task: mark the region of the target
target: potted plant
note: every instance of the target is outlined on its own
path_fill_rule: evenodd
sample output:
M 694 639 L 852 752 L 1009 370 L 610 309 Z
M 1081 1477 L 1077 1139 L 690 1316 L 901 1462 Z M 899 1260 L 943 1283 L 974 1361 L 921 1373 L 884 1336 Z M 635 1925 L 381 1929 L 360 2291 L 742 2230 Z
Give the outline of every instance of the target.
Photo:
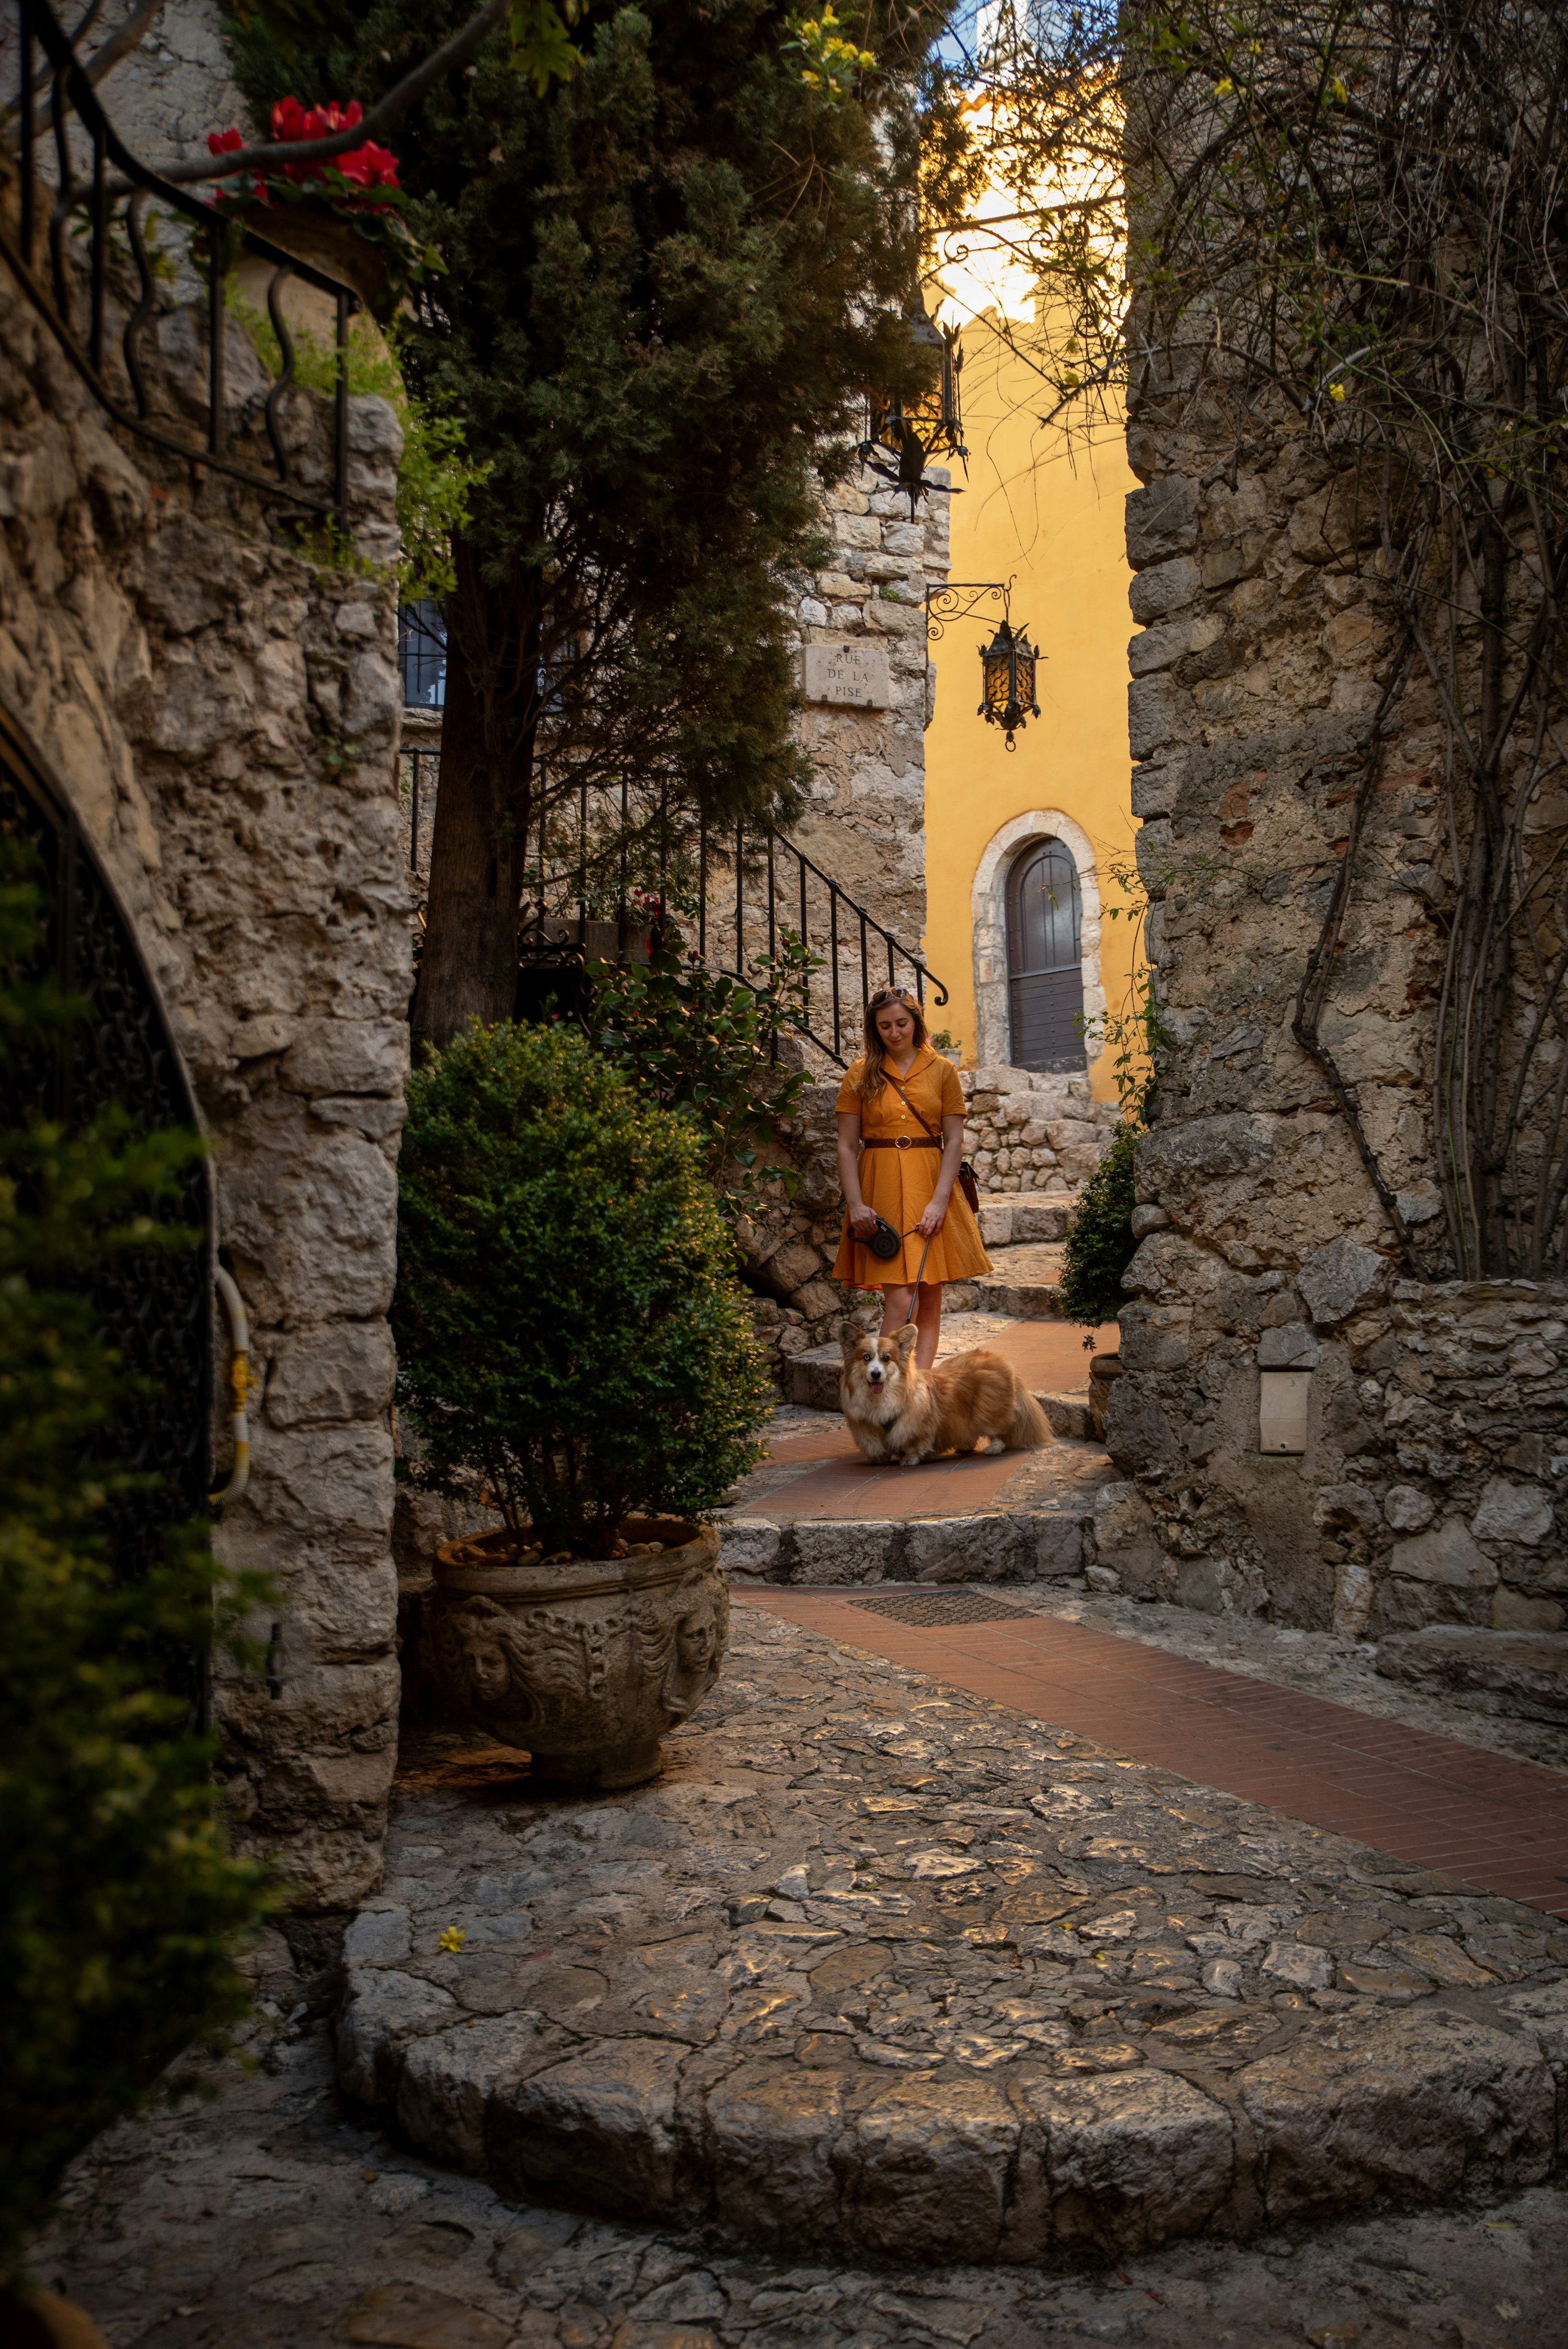
M 396 158 L 388 150 L 368 140 L 329 162 L 284 165 L 279 171 L 241 173 L 222 183 L 210 200 L 215 210 L 239 219 L 284 250 L 354 287 L 378 318 L 387 320 L 407 294 L 441 264 L 434 249 L 423 244 L 408 226 L 407 192 L 399 185 Z M 325 137 L 356 125 L 363 114 L 358 101 L 305 109 L 291 95 L 272 108 L 271 130 L 273 142 L 289 143 Z M 208 133 L 208 150 L 216 156 L 237 150 L 246 142 L 237 127 Z
M 418 1443 L 399 1472 L 428 1490 L 488 1499 L 502 1522 L 438 1553 L 428 1632 L 433 1674 L 445 1702 L 505 1743 L 529 1751 L 535 1775 L 603 1786 L 631 1785 L 657 1770 L 659 1737 L 689 1714 L 718 1675 L 729 1607 L 709 1513 L 760 1453 L 755 1439 L 771 1394 L 734 1273 L 733 1247 L 702 1170 L 699 1135 L 686 1118 L 643 1104 L 582 1036 L 560 1027 L 473 1026 L 411 1080 L 400 1170 L 400 1276 L 394 1312 L 401 1406 Z

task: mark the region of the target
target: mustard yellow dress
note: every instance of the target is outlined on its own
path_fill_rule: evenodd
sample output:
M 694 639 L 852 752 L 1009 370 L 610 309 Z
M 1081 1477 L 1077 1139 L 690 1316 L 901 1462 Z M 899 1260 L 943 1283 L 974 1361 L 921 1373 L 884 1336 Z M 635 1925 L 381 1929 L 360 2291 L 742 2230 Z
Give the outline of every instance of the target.
M 934 1195 L 942 1161 L 942 1150 L 930 1147 L 919 1122 L 889 1081 L 870 1104 L 861 1102 L 859 1087 L 864 1072 L 863 1058 L 851 1066 L 835 1104 L 840 1113 L 859 1112 L 862 1141 L 885 1141 L 921 1145 L 862 1150 L 858 1165 L 862 1200 L 901 1234 L 912 1234 Z M 941 1230 L 931 1240 L 923 1278 L 928 1285 L 977 1278 L 992 1270 L 974 1214 L 955 1184 Z M 832 1277 L 859 1288 L 913 1284 L 926 1244 L 919 1236 L 905 1239 L 900 1257 L 883 1260 L 852 1235 L 846 1212 Z M 910 1070 L 899 1081 L 932 1132 L 940 1137 L 943 1116 L 965 1114 L 962 1089 L 954 1066 L 927 1043 L 920 1050 Z

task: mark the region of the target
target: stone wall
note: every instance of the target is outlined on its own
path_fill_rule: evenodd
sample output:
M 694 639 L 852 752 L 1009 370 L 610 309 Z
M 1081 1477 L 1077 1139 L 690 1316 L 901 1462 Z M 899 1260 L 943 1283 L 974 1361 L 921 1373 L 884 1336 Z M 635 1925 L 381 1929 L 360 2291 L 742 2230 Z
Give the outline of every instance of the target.
M 1567 1582 L 1568 1443 L 1560 1433 L 1568 1295 L 1528 1286 L 1432 1284 L 1440 1267 L 1430 1126 L 1432 1008 L 1443 950 L 1439 712 L 1424 687 L 1407 691 L 1387 741 L 1321 1031 L 1353 1089 L 1365 1135 L 1408 1226 L 1428 1245 L 1424 1279 L 1402 1252 L 1322 1068 L 1292 1038 L 1296 992 L 1337 874 L 1391 630 L 1351 484 L 1302 419 L 1231 398 L 1234 388 L 1146 352 L 1130 406 L 1129 452 L 1144 485 L 1127 502 L 1134 636 L 1129 702 L 1140 866 L 1152 898 L 1147 937 L 1169 1046 L 1150 1140 L 1139 1151 L 1139 1233 L 1106 1440 L 1130 1484 L 1118 1539 L 1127 1588 L 1306 1625 L 1375 1631 L 1446 1619 L 1555 1628 Z M 1266 1404 L 1293 1449 L 1266 1454 L 1259 1412 Z
M 920 950 L 925 922 L 924 740 L 935 681 L 927 661 L 925 588 L 947 580 L 949 527 L 947 499 L 937 489 L 928 495 L 912 522 L 906 497 L 863 470 L 827 493 L 827 522 L 834 542 L 829 565 L 808 581 L 798 603 L 806 704 L 797 730 L 814 770 L 807 809 L 792 833 L 796 842 L 906 946 Z M 859 657 L 849 671 L 887 679 L 885 705 L 859 710 L 825 696 L 853 689 L 832 682 L 831 652 L 841 646 Z M 948 477 L 937 467 L 931 478 L 942 484 Z M 883 977 L 872 963 L 872 987 Z
M 968 1114 L 965 1142 L 983 1195 L 1026 1191 L 1072 1192 L 1082 1186 L 1098 1164 L 1121 1116 L 1117 1105 L 1093 1101 L 1088 1077 L 1050 1074 L 1003 1066 L 960 1072 Z
M 280 1697 L 254 1680 L 222 1682 L 217 1702 L 229 1743 L 223 1770 L 244 1840 L 275 1857 L 306 1909 L 346 1906 L 377 1883 L 397 1719 L 388 1308 L 395 1270 L 397 1153 L 406 1061 L 411 936 L 393 771 L 398 703 L 393 634 L 397 420 L 379 400 L 349 403 L 356 567 L 327 568 L 305 559 L 250 492 L 110 428 L 39 319 L 0 271 L 0 692 L 98 850 L 134 926 L 184 1056 L 214 1155 L 218 1235 L 250 1310 L 253 1372 L 251 1489 L 216 1530 L 221 1557 L 272 1578 L 282 1630 Z M 202 373 L 201 314 L 175 305 L 158 321 L 153 405 L 197 418 Z M 250 347 L 232 330 L 228 350 L 235 448 L 253 448 L 260 371 Z M 327 478 L 323 417 L 296 394 L 287 421 L 302 468 Z
M 231 74 L 222 39 L 222 13 L 218 0 L 166 0 L 141 40 L 99 86 L 100 99 L 119 137 L 134 154 L 156 171 L 202 151 L 208 132 L 234 125 L 252 129 L 248 109 Z M 82 52 L 88 56 L 131 16 L 138 0 L 108 0 Z

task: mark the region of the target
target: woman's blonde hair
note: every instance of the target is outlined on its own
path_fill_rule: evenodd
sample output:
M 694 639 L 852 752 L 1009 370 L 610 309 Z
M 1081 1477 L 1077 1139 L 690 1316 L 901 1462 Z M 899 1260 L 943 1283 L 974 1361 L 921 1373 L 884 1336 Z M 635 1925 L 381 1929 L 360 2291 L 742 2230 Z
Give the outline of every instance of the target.
M 929 1040 L 919 999 L 903 988 L 890 986 L 873 994 L 867 1002 L 865 1012 L 865 1050 L 856 1088 L 863 1103 L 871 1103 L 879 1098 L 887 1084 L 884 1072 L 885 1047 L 876 1023 L 880 1010 L 895 1002 L 908 1012 L 913 1021 L 914 1048 L 917 1053 Z

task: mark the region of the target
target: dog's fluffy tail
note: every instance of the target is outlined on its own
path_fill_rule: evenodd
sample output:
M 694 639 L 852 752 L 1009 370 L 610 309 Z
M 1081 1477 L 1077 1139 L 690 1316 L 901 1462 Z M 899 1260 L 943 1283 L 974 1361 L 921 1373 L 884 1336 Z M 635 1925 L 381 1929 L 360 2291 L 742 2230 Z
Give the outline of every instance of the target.
M 1044 1412 L 1035 1398 L 1020 1381 L 1016 1389 L 1014 1413 L 1005 1438 L 1011 1448 L 1041 1449 L 1051 1441 L 1052 1432 Z

